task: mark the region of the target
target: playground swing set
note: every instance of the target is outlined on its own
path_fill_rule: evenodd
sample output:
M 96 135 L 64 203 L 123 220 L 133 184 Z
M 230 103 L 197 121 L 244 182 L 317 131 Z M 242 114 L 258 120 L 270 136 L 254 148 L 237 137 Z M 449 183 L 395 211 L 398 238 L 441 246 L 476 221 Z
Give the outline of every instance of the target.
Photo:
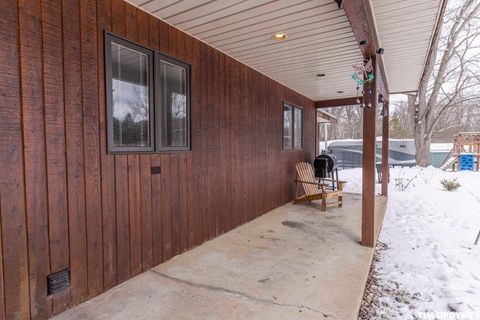
M 453 136 L 453 147 L 443 164 L 442 163 L 441 169 L 445 170 L 460 171 L 467 170 L 476 171 L 480 171 L 480 132 L 461 132 Z

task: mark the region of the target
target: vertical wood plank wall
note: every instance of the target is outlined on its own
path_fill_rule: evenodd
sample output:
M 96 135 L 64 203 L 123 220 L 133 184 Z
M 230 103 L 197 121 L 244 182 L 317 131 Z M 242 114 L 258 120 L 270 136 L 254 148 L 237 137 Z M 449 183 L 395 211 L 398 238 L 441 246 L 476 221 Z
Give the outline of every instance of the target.
M 0 0 L 0 180 L 0 243 L 2 262 L 0 266 L 0 319 L 45 319 L 94 296 L 170 258 L 267 212 L 291 200 L 291 190 L 295 163 L 313 158 L 315 150 L 315 119 L 314 102 L 180 31 L 120 0 Z M 103 39 L 104 30 L 111 31 L 130 40 L 166 53 L 192 65 L 192 152 L 122 155 L 108 155 L 106 151 L 106 132 Z M 287 100 L 304 108 L 304 151 L 282 151 L 282 100 Z M 72 288 L 52 297 L 47 295 L 46 275 L 70 267 Z M 161 175 L 151 175 L 151 166 L 161 166 Z

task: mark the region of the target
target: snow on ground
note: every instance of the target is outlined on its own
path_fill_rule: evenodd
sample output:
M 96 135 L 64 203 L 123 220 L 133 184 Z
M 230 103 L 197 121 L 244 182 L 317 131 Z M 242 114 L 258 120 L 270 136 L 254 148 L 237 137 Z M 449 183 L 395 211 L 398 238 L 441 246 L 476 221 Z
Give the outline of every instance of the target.
M 379 258 L 374 264 L 373 269 L 378 279 L 378 286 L 383 292 L 377 302 L 378 319 L 480 319 L 480 244 L 474 245 L 477 234 L 480 230 L 480 172 L 445 172 L 432 167 L 423 169 L 415 168 L 392 168 L 389 189 L 389 201 L 379 240 L 382 248 L 378 253 Z M 340 171 L 340 179 L 348 181 L 347 192 L 361 192 L 361 169 L 349 169 Z M 439 181 L 445 178 L 452 179 L 457 178 L 461 186 L 457 191 L 449 192 L 442 189 Z M 404 192 L 395 186 L 401 178 L 404 186 L 413 177 L 415 177 Z M 401 299 L 392 292 L 402 292 Z

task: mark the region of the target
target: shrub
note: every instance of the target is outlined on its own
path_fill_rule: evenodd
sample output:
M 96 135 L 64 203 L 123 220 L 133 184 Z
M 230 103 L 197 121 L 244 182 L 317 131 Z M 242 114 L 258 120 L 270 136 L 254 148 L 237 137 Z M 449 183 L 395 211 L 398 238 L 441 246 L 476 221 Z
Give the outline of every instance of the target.
M 444 179 L 440 181 L 440 182 L 444 189 L 445 189 L 448 191 L 454 191 L 458 189 L 461 185 L 457 180 L 456 178 L 454 179 Z
M 422 167 L 413 177 L 409 178 L 405 178 L 403 173 L 402 171 L 402 176 L 394 179 L 395 181 L 395 186 L 397 190 L 402 191 L 406 191 L 411 185 L 411 187 L 415 187 L 415 183 L 414 182 L 418 179 L 419 175 L 423 172 L 423 168 Z

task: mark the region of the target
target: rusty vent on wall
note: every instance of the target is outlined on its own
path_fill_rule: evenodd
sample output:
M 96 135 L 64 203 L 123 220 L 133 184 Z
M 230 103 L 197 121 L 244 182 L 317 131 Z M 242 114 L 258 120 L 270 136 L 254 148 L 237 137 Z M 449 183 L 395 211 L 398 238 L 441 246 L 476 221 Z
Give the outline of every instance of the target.
M 49 275 L 47 276 L 48 294 L 49 295 L 51 295 L 59 292 L 64 290 L 69 287 L 70 287 L 70 269 L 66 269 Z

